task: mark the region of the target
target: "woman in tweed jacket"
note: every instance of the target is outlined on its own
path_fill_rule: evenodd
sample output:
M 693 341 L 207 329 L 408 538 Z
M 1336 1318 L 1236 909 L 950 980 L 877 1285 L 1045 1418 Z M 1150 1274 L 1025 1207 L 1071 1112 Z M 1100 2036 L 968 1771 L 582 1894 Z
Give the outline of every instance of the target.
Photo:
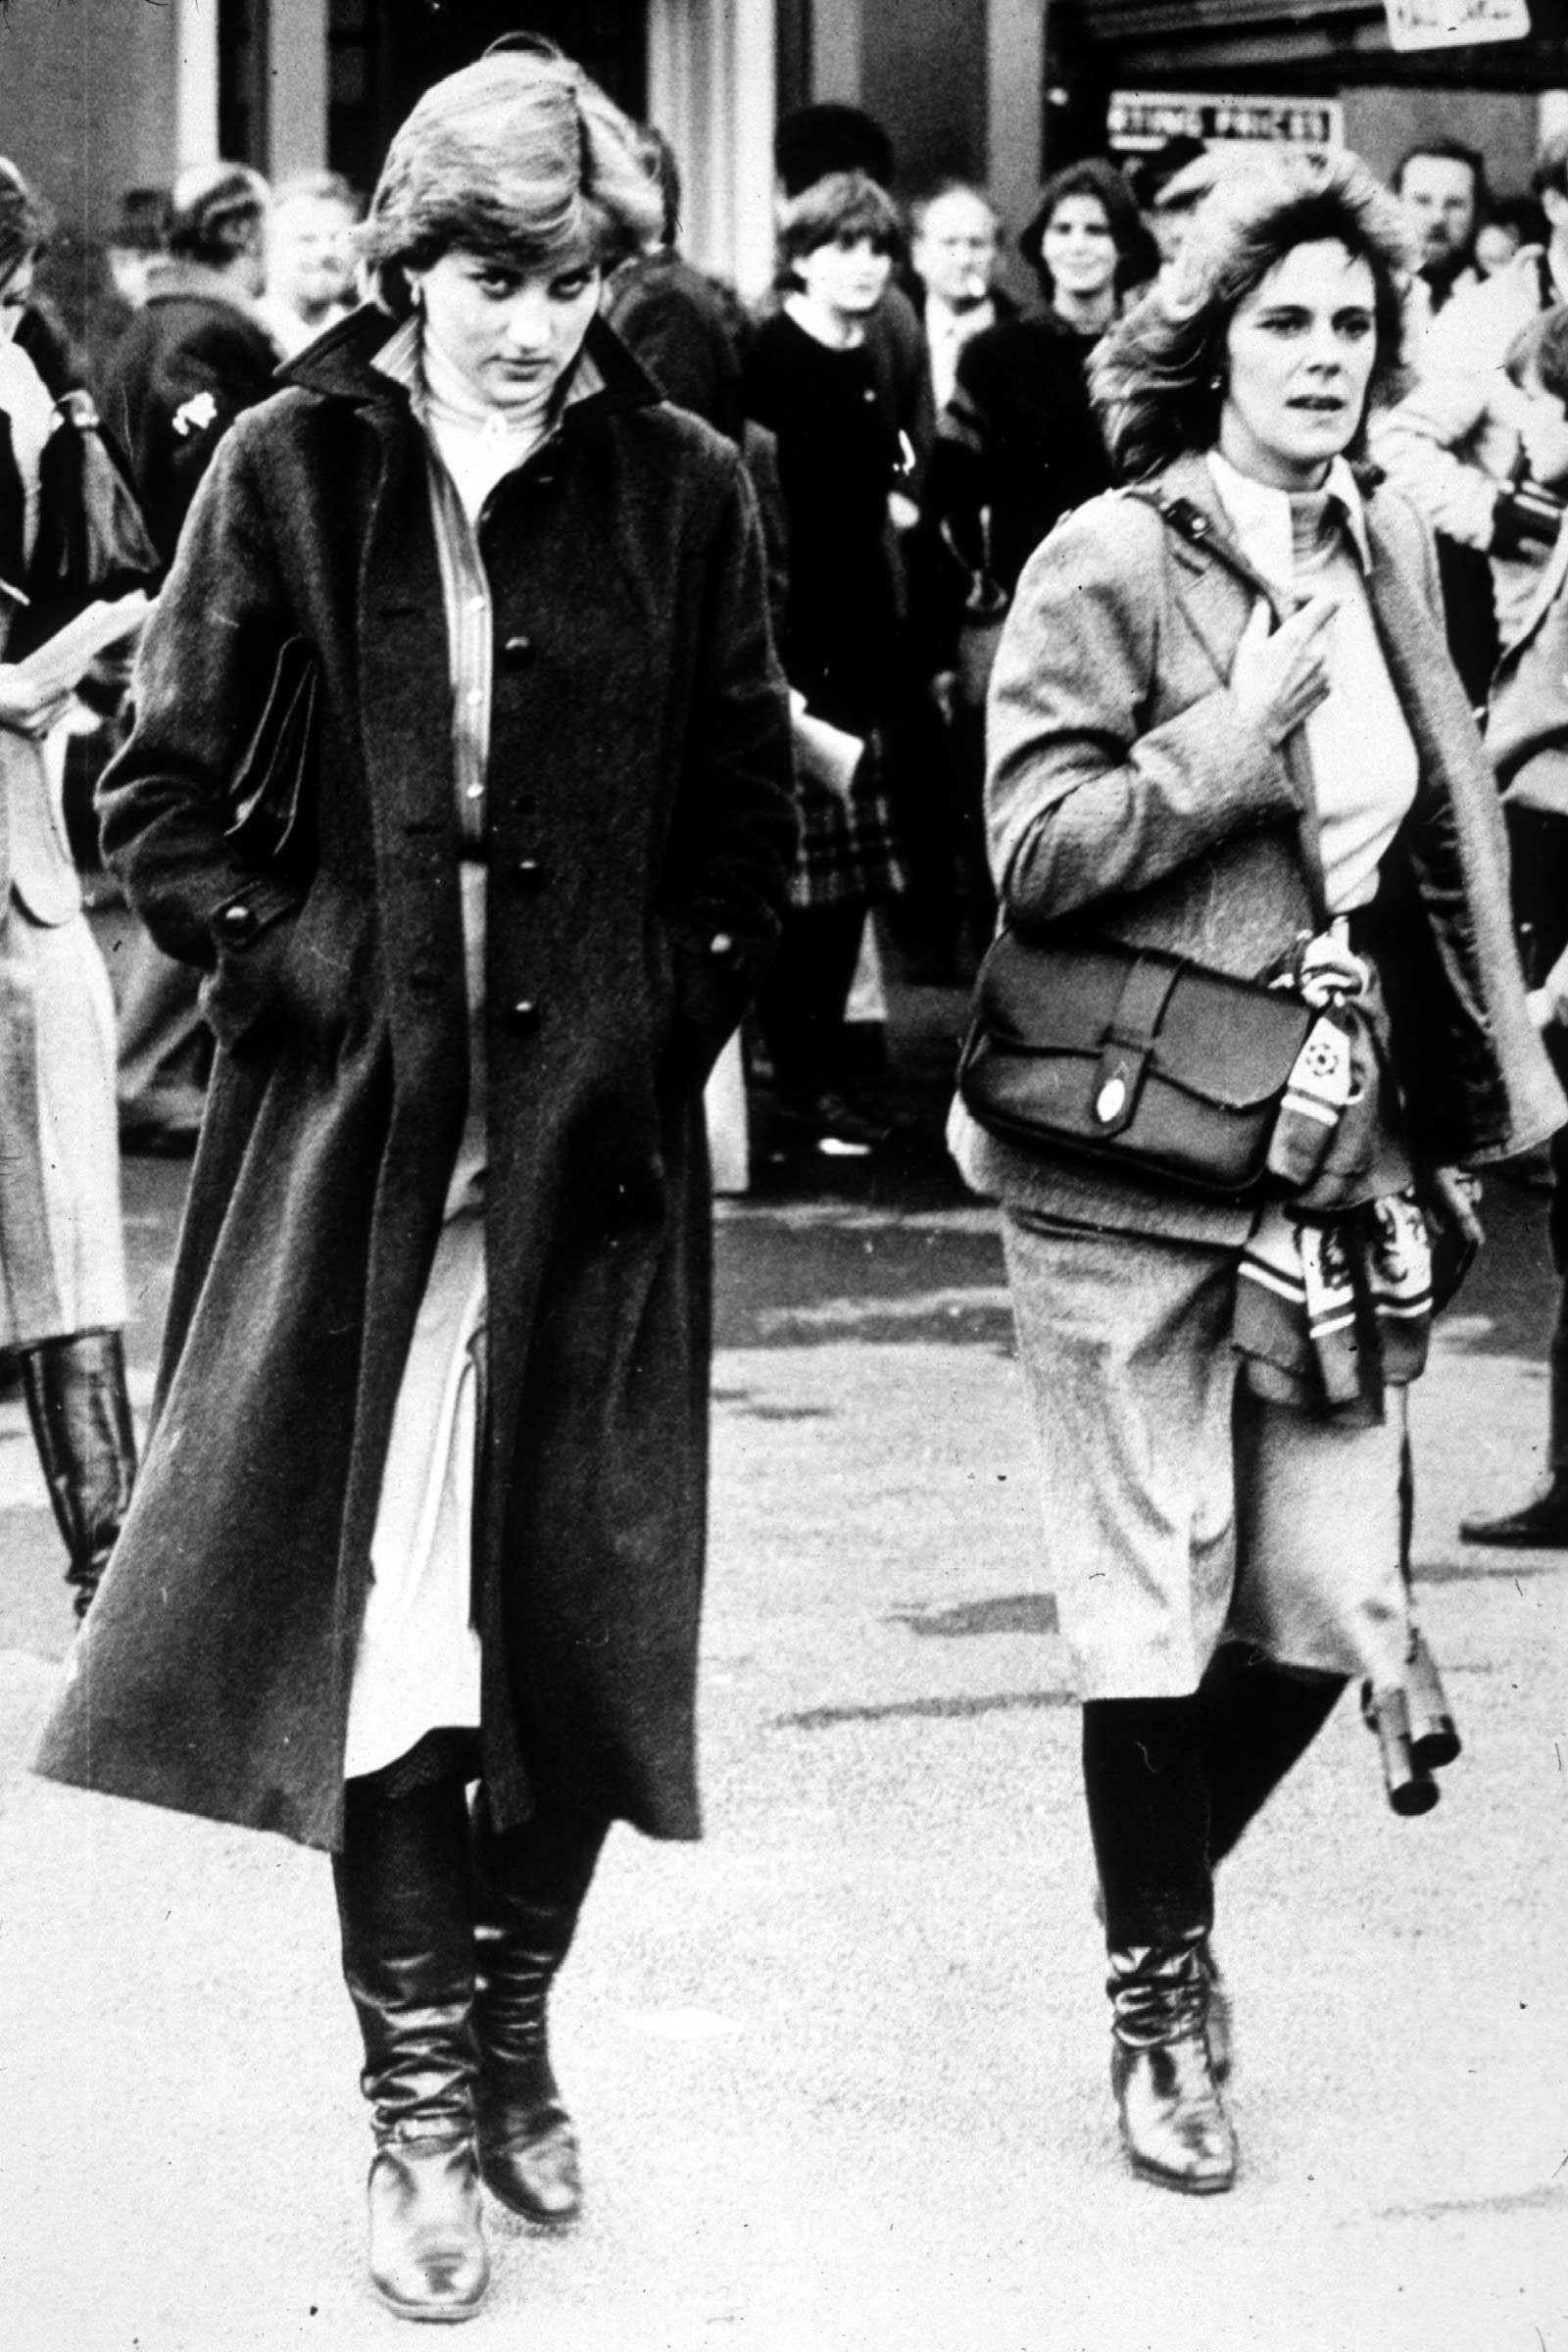
M 1289 1199 L 1259 1212 L 1001 1143 L 958 1113 L 954 1143 L 971 1184 L 1002 1199 L 1014 1306 L 1041 1437 L 1047 1553 L 1082 1696 L 1085 1785 L 1109 1946 L 1113 2084 L 1131 2162 L 1148 2178 L 1188 2192 L 1228 2188 L 1237 2148 L 1218 2083 L 1229 2061 L 1209 1953 L 1214 1868 L 1320 1728 L 1351 1673 L 1396 1683 L 1409 1631 L 1400 1572 L 1403 1389 L 1418 1356 L 1379 1288 L 1394 1265 L 1418 1312 L 1431 1292 L 1422 1203 L 1439 1197 L 1466 1215 L 1458 1170 L 1538 1143 L 1562 1119 L 1562 1102 L 1526 1015 L 1510 931 L 1496 798 L 1443 634 L 1431 544 L 1408 509 L 1351 474 L 1367 410 L 1397 362 L 1405 257 L 1397 217 L 1363 166 L 1347 156 L 1276 159 L 1213 197 L 1179 263 L 1102 345 L 1094 387 L 1125 490 L 1090 503 L 1060 525 L 1025 569 L 993 680 L 987 818 L 1004 914 L 1022 927 L 1069 921 L 1124 943 L 1174 949 L 1207 966 L 1356 1000 L 1383 1071 L 1367 1172 L 1324 1228 L 1293 1216 Z M 1343 1283 L 1359 1348 L 1342 1352 L 1314 1309 L 1324 1275 Z

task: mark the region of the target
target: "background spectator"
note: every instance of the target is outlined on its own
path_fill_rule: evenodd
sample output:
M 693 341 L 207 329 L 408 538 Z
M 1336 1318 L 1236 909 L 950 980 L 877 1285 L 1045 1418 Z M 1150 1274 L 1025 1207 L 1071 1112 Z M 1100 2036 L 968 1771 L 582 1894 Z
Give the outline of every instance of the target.
M 105 387 L 105 418 L 126 454 L 161 562 L 171 564 L 187 510 L 223 435 L 237 416 L 271 392 L 278 353 L 256 309 L 264 278 L 268 182 L 244 166 L 224 163 L 191 168 L 175 184 L 170 211 L 167 253 L 148 270 L 148 301 L 126 329 L 110 363 Z M 197 1007 L 198 978 L 191 967 L 169 958 L 139 927 L 128 939 L 121 963 L 119 1094 L 122 1139 L 128 1150 L 179 1152 L 193 1148 L 205 1098 L 212 1042 Z
M 278 187 L 268 217 L 266 247 L 266 289 L 259 308 L 261 318 L 282 355 L 288 359 L 336 320 L 349 315 L 356 303 L 354 231 L 364 208 L 349 180 L 332 171 L 301 174 Z

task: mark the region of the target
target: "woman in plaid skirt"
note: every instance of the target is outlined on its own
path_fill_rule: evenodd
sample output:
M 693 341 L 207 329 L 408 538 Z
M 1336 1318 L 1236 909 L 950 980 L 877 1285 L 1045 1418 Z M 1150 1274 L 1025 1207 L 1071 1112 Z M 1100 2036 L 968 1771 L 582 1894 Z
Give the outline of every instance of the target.
M 787 208 L 780 225 L 780 262 L 788 286 L 781 308 L 759 331 L 748 369 L 747 412 L 774 433 L 789 541 L 789 583 L 780 649 L 800 708 L 862 742 L 866 749 L 847 789 L 838 792 L 802 760 L 798 788 L 803 830 L 777 961 L 758 1004 L 773 1063 L 777 1102 L 788 1125 L 828 1151 L 866 1152 L 887 1138 L 888 1129 L 847 1099 L 844 1016 L 869 907 L 905 887 L 882 779 L 882 734 L 894 696 L 899 617 L 887 503 L 903 469 L 899 436 L 881 402 L 863 324 L 886 291 L 898 233 L 898 216 L 886 194 L 861 172 L 839 172 L 810 187 Z

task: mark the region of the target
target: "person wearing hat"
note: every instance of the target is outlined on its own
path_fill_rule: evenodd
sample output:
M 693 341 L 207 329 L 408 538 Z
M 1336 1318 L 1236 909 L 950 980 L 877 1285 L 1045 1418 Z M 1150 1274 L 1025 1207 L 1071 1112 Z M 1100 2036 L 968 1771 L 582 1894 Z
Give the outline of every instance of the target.
M 165 567 L 172 562 L 190 502 L 234 417 L 269 395 L 280 355 L 256 307 L 264 282 L 270 189 L 262 175 L 240 164 L 219 163 L 188 168 L 174 184 L 165 229 L 166 251 L 148 266 L 145 301 L 111 355 L 104 386 L 104 417 L 128 459 L 147 525 Z M 198 1009 L 196 979 L 138 928 L 128 939 L 120 966 L 118 1097 L 122 1145 L 130 1151 L 177 1153 L 192 1150 L 202 1114 L 212 1040 Z

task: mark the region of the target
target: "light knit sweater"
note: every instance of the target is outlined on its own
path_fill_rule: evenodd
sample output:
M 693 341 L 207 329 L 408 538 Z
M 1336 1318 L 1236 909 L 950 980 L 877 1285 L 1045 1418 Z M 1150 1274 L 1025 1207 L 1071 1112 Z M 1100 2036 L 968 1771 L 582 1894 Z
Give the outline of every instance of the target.
M 1418 781 L 1418 756 L 1388 671 L 1367 595 L 1366 574 L 1370 560 L 1359 491 L 1347 464 L 1337 460 L 1321 489 L 1305 494 L 1276 489 L 1241 472 L 1215 451 L 1207 457 L 1210 473 L 1240 548 L 1256 569 L 1298 603 L 1322 594 L 1334 598 L 1339 609 L 1324 633 L 1331 691 L 1303 724 L 1319 820 L 1328 905 L 1338 914 L 1365 905 L 1375 896 L 1380 862 L 1414 800 Z

